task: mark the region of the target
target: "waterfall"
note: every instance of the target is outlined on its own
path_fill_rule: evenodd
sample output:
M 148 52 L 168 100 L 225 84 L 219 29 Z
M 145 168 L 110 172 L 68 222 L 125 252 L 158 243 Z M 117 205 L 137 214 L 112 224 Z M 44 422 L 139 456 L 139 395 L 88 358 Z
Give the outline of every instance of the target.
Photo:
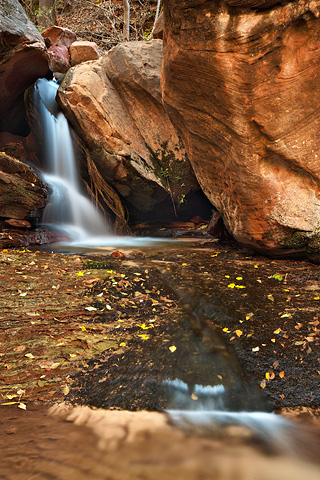
M 103 216 L 81 191 L 70 128 L 67 120 L 55 101 L 58 85 L 54 80 L 38 79 L 35 88 L 35 99 L 44 130 L 44 138 L 45 160 L 47 172 L 43 174 L 43 178 L 50 187 L 50 193 L 43 217 L 43 223 L 52 228 L 58 228 L 66 233 L 71 241 L 84 244 L 93 237 L 99 239 L 110 235 L 110 231 Z
M 147 246 L 156 242 L 169 243 L 169 239 L 160 239 L 147 237 L 117 236 L 113 234 L 104 217 L 81 191 L 79 178 L 71 132 L 68 122 L 55 100 L 59 84 L 54 80 L 39 79 L 35 85 L 33 101 L 43 126 L 44 148 L 44 162 L 46 166 L 46 171 L 42 173 L 43 178 L 50 188 L 50 193 L 43 217 L 43 224 L 48 227 L 65 233 L 69 241 L 63 242 L 63 246 L 77 246 L 90 248 L 131 246 Z

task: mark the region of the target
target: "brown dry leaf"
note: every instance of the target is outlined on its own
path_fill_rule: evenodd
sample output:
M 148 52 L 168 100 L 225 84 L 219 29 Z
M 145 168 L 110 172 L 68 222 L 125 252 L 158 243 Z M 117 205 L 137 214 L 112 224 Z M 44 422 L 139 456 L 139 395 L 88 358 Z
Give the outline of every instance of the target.
M 13 349 L 13 351 L 17 352 L 21 352 L 25 350 L 26 348 L 27 347 L 23 345 L 19 345 L 21 346 L 18 346 Z

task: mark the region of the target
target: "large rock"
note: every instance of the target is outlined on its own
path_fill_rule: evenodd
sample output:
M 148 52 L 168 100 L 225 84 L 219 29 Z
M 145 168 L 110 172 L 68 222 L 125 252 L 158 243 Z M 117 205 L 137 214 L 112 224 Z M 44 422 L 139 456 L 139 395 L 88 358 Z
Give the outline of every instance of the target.
M 168 200 L 169 208 L 173 211 L 172 201 L 176 210 L 182 205 L 188 193 L 199 190 L 199 186 L 192 171 L 183 146 L 162 104 L 160 81 L 160 75 L 162 56 L 162 40 L 155 40 L 148 42 L 132 42 L 119 45 L 98 61 L 84 63 L 69 70 L 58 92 L 58 101 L 80 137 L 86 142 L 93 160 L 103 176 L 125 200 L 132 218 L 140 218 L 147 219 L 146 214 L 155 215 L 155 210 L 163 201 Z M 163 208 L 159 215 L 167 215 Z
M 85 41 L 75 41 L 69 48 L 71 60 L 71 65 L 74 66 L 86 61 L 97 60 L 100 56 L 97 44 L 95 42 Z
M 38 78 L 46 75 L 49 69 L 48 55 L 46 51 L 45 43 L 34 25 L 28 19 L 23 9 L 17 0 L 1 0 L 0 7 L 0 88 L 1 95 L 0 110 L 0 131 L 10 131 L 11 133 L 24 134 L 26 126 L 24 117 L 23 96 L 25 90 Z
M 204 192 L 221 213 L 228 228 L 237 240 L 266 252 L 282 253 L 283 247 L 305 251 L 308 245 L 312 248 L 320 226 L 320 118 L 319 114 L 320 94 L 320 0 L 281 2 L 269 0 L 233 0 L 205 2 L 201 0 L 167 0 L 164 5 L 165 25 L 164 40 L 163 89 L 164 101 L 174 125 L 179 128 L 191 162 Z
M 41 180 L 33 169 L 21 162 L 1 152 L 0 153 L 0 217 L 15 219 L 22 219 L 36 217 L 40 215 L 38 209 L 45 206 L 47 193 Z

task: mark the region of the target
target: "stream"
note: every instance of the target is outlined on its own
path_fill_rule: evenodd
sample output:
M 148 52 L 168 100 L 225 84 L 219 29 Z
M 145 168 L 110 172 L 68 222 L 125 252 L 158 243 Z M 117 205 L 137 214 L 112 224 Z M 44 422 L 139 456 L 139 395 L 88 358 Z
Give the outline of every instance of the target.
M 151 249 L 143 261 L 134 260 L 129 266 L 145 269 L 152 267 L 158 278 L 152 278 L 151 282 L 163 283 L 178 301 L 178 309 L 159 328 L 150 348 L 146 344 L 140 345 L 119 357 L 111 357 L 107 352 L 89 362 L 89 369 L 75 375 L 75 386 L 68 397 L 74 402 L 101 408 L 146 409 L 166 412 L 172 423 L 183 429 L 202 435 L 211 435 L 231 425 L 246 427 L 259 439 L 277 448 L 296 454 L 296 446 L 304 443 L 304 433 L 296 424 L 272 412 L 276 403 L 269 401 L 261 385 L 271 377 L 262 377 L 260 386 L 250 369 L 254 360 L 245 361 L 222 332 L 220 326 L 227 332 L 236 331 L 234 344 L 239 336 L 246 335 L 249 343 L 253 334 L 244 331 L 253 315 L 257 315 L 248 299 L 251 293 L 260 309 L 257 291 L 262 281 L 260 276 L 256 285 L 248 277 L 248 268 L 240 270 L 241 259 L 233 263 L 222 251 L 213 255 L 220 263 L 213 273 L 205 263 L 192 264 L 189 247 L 170 240 L 163 245 L 163 239 L 113 236 L 104 219 L 81 190 L 68 122 L 55 104 L 55 97 L 58 86 L 54 81 L 40 80 L 36 84 L 35 96 L 46 132 L 47 170 L 43 175 L 51 190 L 49 201 L 44 213 L 43 221 L 46 226 L 60 229 L 67 233 L 69 240 L 47 248 L 68 253 L 80 253 L 85 259 L 106 258 L 107 252 L 104 247 L 126 247 L 133 252 L 146 247 Z M 170 261 L 170 251 L 181 247 L 181 261 Z M 229 300 L 221 297 L 215 287 L 216 281 L 224 283 L 224 290 Z M 248 350 L 250 359 L 254 352 L 263 348 L 260 343 L 253 343 Z M 275 323 L 271 328 L 277 329 L 279 311 Z M 319 392 L 314 392 L 315 402 L 319 399 Z M 152 329 L 152 318 L 145 328 Z M 251 315 L 243 327 L 242 323 L 247 315 Z M 105 295 L 101 288 L 95 295 Z M 140 323 L 145 324 L 146 320 L 142 314 Z M 95 376 L 89 375 L 94 366 Z M 302 391 L 307 385 L 302 381 Z M 269 370 L 264 367 L 264 376 Z M 273 365 L 278 361 L 275 355 Z M 220 270 L 221 278 L 216 279 Z M 275 307 L 273 300 L 269 306 Z M 260 317 L 265 312 L 259 311 Z

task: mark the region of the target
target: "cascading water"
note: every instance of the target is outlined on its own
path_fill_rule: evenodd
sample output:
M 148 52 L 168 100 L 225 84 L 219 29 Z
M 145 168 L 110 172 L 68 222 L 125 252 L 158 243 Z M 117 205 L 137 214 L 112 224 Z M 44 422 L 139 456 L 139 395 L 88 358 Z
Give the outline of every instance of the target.
M 43 174 L 44 180 L 51 186 L 51 191 L 43 217 L 43 223 L 51 227 L 59 228 L 66 232 L 71 241 L 79 243 L 84 243 L 93 237 L 105 237 L 110 235 L 110 229 L 108 229 L 104 218 L 92 204 L 88 198 L 81 193 L 70 129 L 65 116 L 59 110 L 55 100 L 58 84 L 54 81 L 49 81 L 41 79 L 36 82 L 35 96 L 39 113 L 43 123 L 47 173 Z
M 119 236 L 113 235 L 103 216 L 95 207 L 87 197 L 81 193 L 80 182 L 78 174 L 70 128 L 67 120 L 55 100 L 59 84 L 53 80 L 40 79 L 35 83 L 34 98 L 34 104 L 40 116 L 43 126 L 46 172 L 41 174 L 45 181 L 50 187 L 51 191 L 43 217 L 43 225 L 64 232 L 68 240 L 63 242 L 63 246 L 70 246 L 96 248 L 114 246 L 144 246 L 164 240 L 146 237 L 141 238 L 129 236 Z

